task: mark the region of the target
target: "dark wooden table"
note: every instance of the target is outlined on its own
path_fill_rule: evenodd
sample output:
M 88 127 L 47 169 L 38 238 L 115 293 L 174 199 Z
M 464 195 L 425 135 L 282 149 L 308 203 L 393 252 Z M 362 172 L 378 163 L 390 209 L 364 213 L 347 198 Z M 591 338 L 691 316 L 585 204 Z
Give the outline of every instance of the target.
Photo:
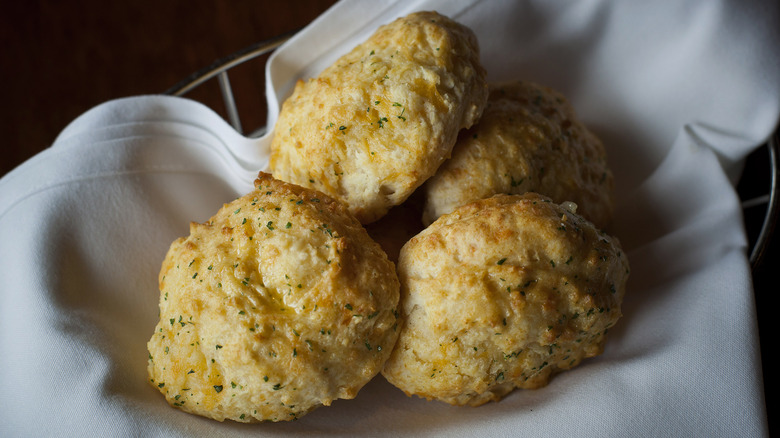
M 184 0 L 113 2 L 103 2 L 94 0 L 60 1 L 31 0 L 18 2 L 5 1 L 0 14 L 0 73 L 2 80 L 0 115 L 3 146 L 0 156 L 0 177 L 52 143 L 58 134 L 69 122 L 88 109 L 105 101 L 126 96 L 164 92 L 183 78 L 221 58 L 254 43 L 303 27 L 335 3 L 335 0 L 254 1 L 243 0 L 193 2 Z M 263 71 L 255 68 L 230 74 L 234 89 L 241 90 L 246 95 L 235 97 L 248 124 L 265 122 L 264 82 L 253 80 Z M 200 91 L 192 96 L 213 107 L 222 105 L 216 86 Z
M 242 0 L 197 2 L 178 0 L 157 1 L 105 2 L 86 0 L 64 2 L 56 1 L 4 1 L 0 19 L 0 73 L 2 80 L 0 115 L 0 137 L 3 141 L 0 157 L 0 177 L 51 144 L 59 132 L 73 119 L 90 108 L 105 101 L 126 96 L 164 92 L 182 79 L 216 60 L 252 44 L 303 27 L 332 5 L 335 0 L 256 1 Z M 776 379 L 765 357 L 774 334 L 772 296 L 777 287 L 778 245 L 776 236 L 763 264 L 754 275 L 764 362 L 766 394 L 771 431 L 775 430 Z M 264 84 L 256 78 L 263 73 L 260 66 L 230 71 L 234 90 L 242 90 L 236 97 L 244 126 L 262 126 L 265 120 Z M 223 104 L 215 82 L 189 96 L 218 109 Z M 767 163 L 766 152 L 759 151 L 749 160 L 750 174 L 766 174 Z M 761 191 L 769 179 L 759 179 L 740 186 L 745 193 Z

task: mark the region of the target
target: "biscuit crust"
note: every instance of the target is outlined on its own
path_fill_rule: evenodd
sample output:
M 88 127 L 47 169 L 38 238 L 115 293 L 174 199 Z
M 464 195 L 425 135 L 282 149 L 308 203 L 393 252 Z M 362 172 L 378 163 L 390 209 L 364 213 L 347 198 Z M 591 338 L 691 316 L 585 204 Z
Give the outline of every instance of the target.
M 606 333 L 621 316 L 621 305 L 629 272 L 628 262 L 616 239 L 605 234 L 567 208 L 537 194 L 529 193 L 522 195 L 499 195 L 470 203 L 439 219 L 408 242 L 401 251 L 397 267 L 401 284 L 401 315 L 404 322 L 395 348 L 383 371 L 387 380 L 408 394 L 458 405 L 478 405 L 501 398 L 516 388 L 536 388 L 546 385 L 553 374 L 576 366 L 585 358 L 601 354 Z
M 396 340 L 396 309 L 399 297 L 399 286 L 394 266 L 357 220 L 346 211 L 344 205 L 319 192 L 282 182 L 261 173 L 254 191 L 222 207 L 206 224 L 191 223 L 190 236 L 174 241 L 163 262 L 159 278 L 160 294 L 160 320 L 148 344 L 148 370 L 151 384 L 162 392 L 170 404 L 182 410 L 218 420 L 230 419 L 241 422 L 293 420 L 313 409 L 339 398 L 354 398 L 360 388 L 380 371 Z
M 423 187 L 426 198 L 423 221 L 427 225 L 439 216 L 471 201 L 491 196 L 498 193 L 515 194 L 534 192 L 548 196 L 558 203 L 569 201 L 577 204 L 579 213 L 600 228 L 606 228 L 612 219 L 613 207 L 613 175 L 608 166 L 606 153 L 602 142 L 577 118 L 574 109 L 562 95 L 551 88 L 524 81 L 491 84 L 487 106 L 479 123 L 461 134 L 451 157 Z
M 487 97 L 486 72 L 480 63 L 477 39 L 470 29 L 436 12 L 417 12 L 381 27 L 367 40 L 339 59 L 316 78 L 298 82 L 292 95 L 283 104 L 272 141 L 269 167 L 274 176 L 280 179 L 320 190 L 346 203 L 353 214 L 363 223 L 374 222 L 392 207 L 401 203 L 434 172 L 450 154 L 459 131 L 474 124 L 482 113 Z

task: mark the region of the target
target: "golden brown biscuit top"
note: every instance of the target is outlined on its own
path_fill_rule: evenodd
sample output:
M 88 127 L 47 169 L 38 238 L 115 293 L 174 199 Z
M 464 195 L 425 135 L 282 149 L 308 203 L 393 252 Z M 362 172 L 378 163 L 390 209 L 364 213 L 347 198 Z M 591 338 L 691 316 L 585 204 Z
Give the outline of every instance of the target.
M 617 240 L 595 229 L 592 224 L 546 197 L 529 193 L 522 195 L 499 195 L 471 203 L 443 216 L 408 242 L 401 250 L 398 265 L 402 294 L 401 316 L 404 322 L 396 347 L 382 372 L 389 381 L 407 393 L 455 404 L 479 404 L 499 399 L 515 388 L 536 388 L 546 384 L 552 373 L 575 366 L 583 359 L 601 353 L 605 333 L 619 319 L 629 266 Z
M 173 406 L 220 420 L 227 418 L 239 421 L 289 420 L 337 398 L 350 398 L 381 369 L 395 341 L 395 311 L 398 301 L 398 281 L 392 263 L 341 203 L 321 193 L 282 182 L 262 173 L 253 192 L 225 205 L 209 222 L 191 225 L 191 235 L 173 242 L 160 271 L 160 321 L 149 343 L 151 379 Z
M 548 87 L 524 81 L 491 84 L 487 106 L 478 124 L 461 134 L 449 160 L 443 164 L 436 174 L 426 185 L 427 202 L 424 215 L 424 223 L 429 223 L 442 214 L 450 212 L 460 205 L 498 193 L 516 194 L 534 192 L 549 196 L 556 202 L 573 201 L 579 206 L 578 212 L 601 228 L 605 228 L 611 220 L 613 208 L 613 175 L 607 164 L 607 157 L 603 144 L 577 117 L 574 109 L 560 93 Z
M 471 126 L 479 118 L 487 97 L 484 68 L 480 65 L 477 39 L 470 29 L 448 18 L 433 12 L 418 12 L 378 28 L 377 32 L 322 72 L 317 78 L 298 82 L 292 95 L 284 104 L 277 122 L 271 148 L 270 169 L 277 178 L 318 189 L 345 202 L 362 223 L 378 220 L 391 206 L 399 204 L 424 182 L 449 155 L 459 130 Z

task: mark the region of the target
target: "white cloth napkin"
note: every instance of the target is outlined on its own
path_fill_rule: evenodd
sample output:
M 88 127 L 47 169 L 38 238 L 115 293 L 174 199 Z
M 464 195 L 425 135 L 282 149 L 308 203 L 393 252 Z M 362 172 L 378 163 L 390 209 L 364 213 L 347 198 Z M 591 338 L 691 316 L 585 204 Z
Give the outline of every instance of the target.
M 148 382 L 146 345 L 157 319 L 157 276 L 164 253 L 173 239 L 187 234 L 189 221 L 205 221 L 223 204 L 250 190 L 253 178 L 266 165 L 269 137 L 251 140 L 238 135 L 212 111 L 190 100 L 163 96 L 143 96 L 108 102 L 85 113 L 63 131 L 53 146 L 0 179 L 0 434 L 8 436 L 135 436 L 330 435 L 391 436 L 761 436 L 767 434 L 755 313 L 740 207 L 733 186 L 743 158 L 771 134 L 780 115 L 780 16 L 776 2 L 682 1 L 678 2 L 426 0 L 387 2 L 342 0 L 274 54 L 268 65 L 269 127 L 295 80 L 313 75 L 373 32 L 376 27 L 415 10 L 435 9 L 470 26 L 477 33 L 490 80 L 528 79 L 557 88 L 571 100 L 583 120 L 604 140 L 616 175 L 618 204 L 615 233 L 622 241 L 633 267 L 621 320 L 611 332 L 604 354 L 554 378 L 545 389 L 516 391 L 502 401 L 477 408 L 462 408 L 407 397 L 378 376 L 352 400 L 338 401 L 291 423 L 247 425 L 203 419 L 172 409 Z

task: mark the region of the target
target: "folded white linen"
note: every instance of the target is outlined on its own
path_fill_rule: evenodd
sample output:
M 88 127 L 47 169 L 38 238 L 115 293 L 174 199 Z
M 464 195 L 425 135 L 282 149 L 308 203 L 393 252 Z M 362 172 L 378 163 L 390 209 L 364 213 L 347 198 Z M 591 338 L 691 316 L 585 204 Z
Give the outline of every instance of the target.
M 107 102 L 85 113 L 63 131 L 53 146 L 0 179 L 0 384 L 6 389 L 0 399 L 0 431 L 11 436 L 237 435 L 492 436 L 759 436 L 767 434 L 755 313 L 741 214 L 733 183 L 743 158 L 771 134 L 780 115 L 779 11 L 773 2 L 681 1 L 676 2 L 419 0 L 383 3 L 345 0 L 333 7 L 273 55 L 267 67 L 269 126 L 275 121 L 279 105 L 297 79 L 312 76 L 381 25 L 415 10 L 436 9 L 470 26 L 477 34 L 490 80 L 526 79 L 552 86 L 568 96 L 584 121 L 604 140 L 617 181 L 618 209 L 614 233 L 620 238 L 633 266 L 622 318 L 609 337 L 604 354 L 554 378 L 547 388 L 514 392 L 503 401 L 478 408 L 458 408 L 405 396 L 378 376 L 353 400 L 338 401 L 293 423 L 248 425 L 215 422 L 170 409 L 146 376 L 146 343 L 157 320 L 157 272 L 170 242 L 188 232 L 189 221 L 206 221 L 221 205 L 250 190 L 255 174 L 266 165 L 269 136 L 254 140 L 240 136 L 212 111 L 185 98 L 142 96 Z

